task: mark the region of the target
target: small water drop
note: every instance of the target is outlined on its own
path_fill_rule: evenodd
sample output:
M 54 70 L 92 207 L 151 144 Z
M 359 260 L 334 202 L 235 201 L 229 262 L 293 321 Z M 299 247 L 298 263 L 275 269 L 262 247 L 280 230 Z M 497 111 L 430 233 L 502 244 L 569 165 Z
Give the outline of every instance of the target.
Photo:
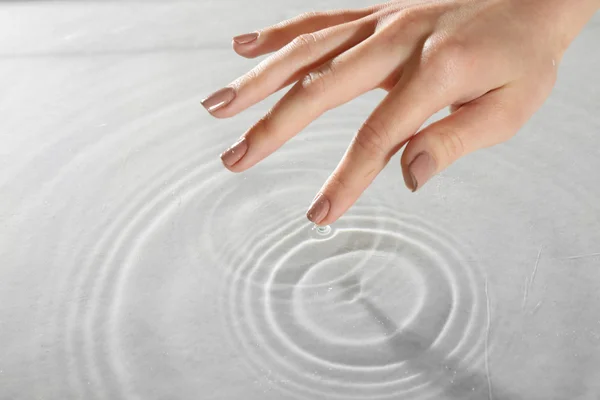
M 320 235 L 325 236 L 331 233 L 331 228 L 328 224 L 327 226 L 316 226 L 316 232 Z

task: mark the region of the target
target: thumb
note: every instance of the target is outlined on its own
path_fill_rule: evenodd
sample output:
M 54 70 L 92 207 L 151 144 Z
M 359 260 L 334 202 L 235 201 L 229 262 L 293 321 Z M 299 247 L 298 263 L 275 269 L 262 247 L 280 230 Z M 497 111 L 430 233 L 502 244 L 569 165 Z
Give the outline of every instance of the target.
M 428 126 L 415 135 L 406 146 L 401 159 L 404 180 L 408 188 L 415 191 L 424 185 L 431 177 L 440 172 L 461 157 L 478 149 L 491 146 L 505 141 L 512 137 L 525 121 L 523 110 L 519 108 L 519 99 L 512 87 L 502 87 L 463 105 L 447 117 Z

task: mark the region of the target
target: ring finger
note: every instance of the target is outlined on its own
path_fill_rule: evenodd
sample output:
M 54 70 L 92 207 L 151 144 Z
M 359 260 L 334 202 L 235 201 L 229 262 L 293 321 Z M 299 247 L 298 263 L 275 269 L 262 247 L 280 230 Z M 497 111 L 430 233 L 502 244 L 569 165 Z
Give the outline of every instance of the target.
M 295 81 L 312 68 L 360 43 L 373 34 L 376 21 L 359 21 L 330 28 L 317 32 L 300 36 L 273 55 L 262 62 L 250 71 L 227 86 L 202 101 L 203 105 L 213 116 L 223 118 L 233 116 L 264 99 Z

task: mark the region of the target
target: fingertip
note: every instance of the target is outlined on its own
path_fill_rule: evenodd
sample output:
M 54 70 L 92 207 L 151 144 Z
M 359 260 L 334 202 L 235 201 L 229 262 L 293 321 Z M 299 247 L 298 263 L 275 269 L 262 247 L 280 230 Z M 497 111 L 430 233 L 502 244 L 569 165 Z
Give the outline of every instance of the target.
M 229 171 L 233 173 L 238 174 L 243 172 L 250 168 L 246 166 L 245 167 L 243 162 L 239 161 L 231 165 L 227 165 L 221 158 L 222 164 L 228 171 Z
M 335 217 L 328 215 L 327 217 L 320 221 L 322 222 L 319 223 L 315 225 L 321 226 L 325 226 L 330 225 L 336 222 L 339 217 Z
M 331 203 L 329 199 L 326 195 L 321 192 L 319 192 L 315 197 L 306 213 L 306 216 L 308 220 L 318 225 L 323 225 L 327 218 L 331 207 Z
M 229 106 L 235 99 L 237 95 L 235 88 L 228 86 L 218 90 L 200 101 L 201 104 L 209 114 L 216 118 L 225 118 L 232 115 L 228 110 Z
M 235 52 L 239 55 L 246 58 L 250 59 L 255 58 L 260 55 L 259 48 L 263 38 L 261 36 L 259 32 L 252 32 L 254 33 L 240 35 L 232 38 L 232 47 Z
M 428 151 L 420 151 L 410 162 L 406 170 L 405 181 L 408 188 L 413 192 L 415 192 L 423 186 L 435 175 L 437 168 L 435 159 L 430 154 Z
M 220 157 L 223 164 L 226 168 L 233 172 L 237 172 L 241 169 L 235 167 L 243 158 L 246 154 L 248 150 L 248 142 L 245 137 L 242 137 L 231 146 L 223 152 L 221 153 Z
M 258 50 L 259 46 L 256 44 L 249 44 L 251 45 L 243 44 L 239 44 L 232 40 L 232 47 L 236 54 L 248 59 L 253 59 L 261 55 Z
M 329 225 L 337 221 L 354 203 L 361 194 L 349 189 L 348 183 L 340 181 L 338 176 L 334 173 L 323 186 L 311 204 L 307 213 L 307 218 L 312 222 L 320 226 Z
M 412 174 L 407 166 L 401 166 L 402 170 L 403 180 L 404 178 L 405 185 L 411 192 L 415 192 L 417 190 L 418 184 L 414 175 Z
M 208 111 L 208 112 L 211 116 L 217 119 L 226 119 L 232 116 L 224 110 L 220 110 L 218 111 L 212 111 L 214 112 Z
M 251 32 L 253 33 L 249 33 L 236 36 L 232 38 L 233 42 L 239 45 L 251 45 L 257 42 L 260 35 L 259 32 Z

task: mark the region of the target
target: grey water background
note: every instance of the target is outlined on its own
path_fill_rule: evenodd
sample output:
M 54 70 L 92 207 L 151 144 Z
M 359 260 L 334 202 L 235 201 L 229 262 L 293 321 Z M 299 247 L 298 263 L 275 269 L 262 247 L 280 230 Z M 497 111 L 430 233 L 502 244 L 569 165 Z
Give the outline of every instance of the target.
M 207 94 L 243 74 L 258 62 L 238 57 L 230 48 L 231 37 L 313 10 L 364 6 L 365 1 L 220 1 L 36 1 L 0 2 L 0 399 L 598 399 L 600 395 L 600 127 L 600 51 L 600 15 L 596 15 L 568 51 L 559 68 L 559 80 L 549 100 L 512 141 L 463 158 L 415 195 L 404 188 L 397 156 L 355 206 L 327 235 L 318 234 L 303 217 L 308 203 L 338 161 L 354 133 L 384 94 L 375 91 L 324 115 L 274 155 L 241 176 L 223 170 L 217 155 L 270 108 L 279 94 L 229 120 L 214 120 L 198 103 Z

